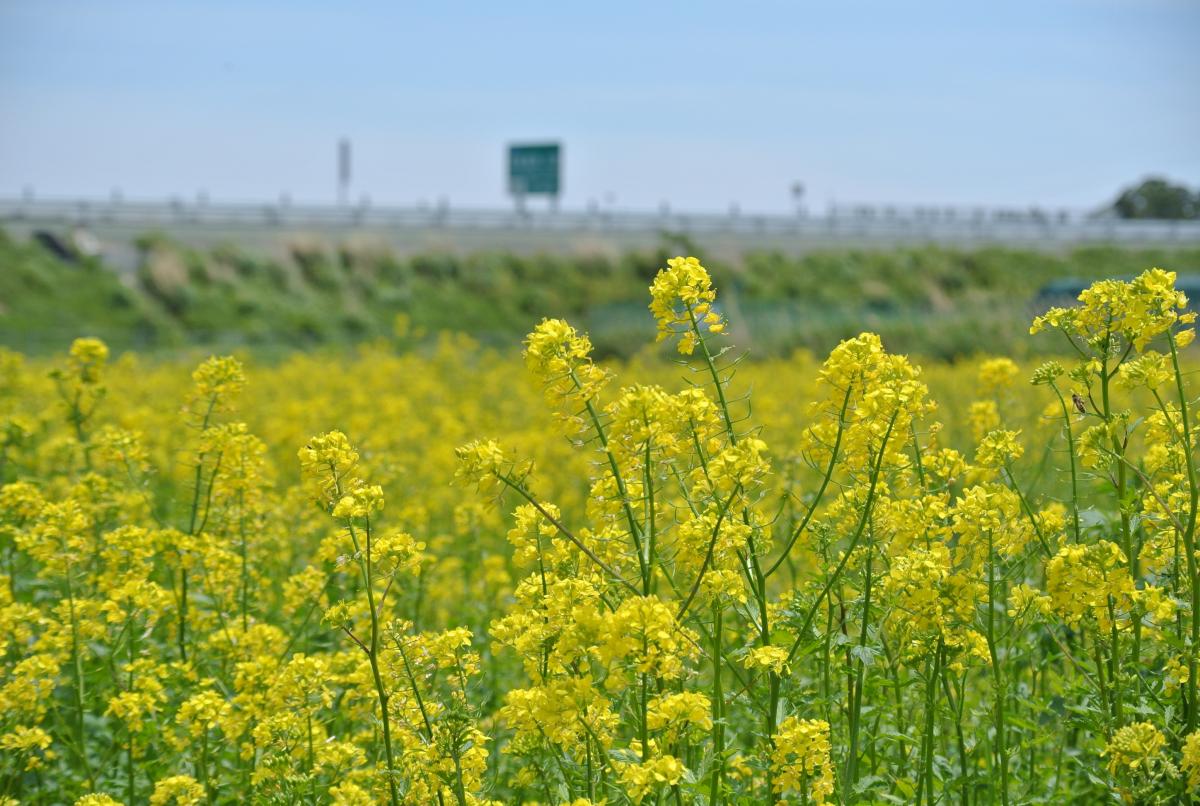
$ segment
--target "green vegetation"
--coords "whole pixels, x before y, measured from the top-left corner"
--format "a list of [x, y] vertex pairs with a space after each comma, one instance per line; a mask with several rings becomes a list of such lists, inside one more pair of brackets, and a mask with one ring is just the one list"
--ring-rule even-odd
[[[141, 240], [142, 261], [135, 276], [122, 277], [94, 260], [64, 261], [34, 244], [18, 243], [0, 233], [0, 343], [34, 354], [54, 350], [77, 334], [97, 335], [119, 349], [176, 349], [182, 346], [288, 348], [346, 344], [395, 335], [398, 316], [407, 339], [448, 329], [468, 333], [488, 344], [509, 344], [524, 333], [531, 318], [566, 316], [589, 330], [601, 355], [629, 355], [642, 348], [650, 329], [645, 316], [645, 289], [668, 255], [683, 251], [704, 254], [693, 245], [665, 241], [663, 249], [618, 257], [439, 253], [404, 258], [369, 248], [331, 248], [313, 241], [295, 241], [286, 260], [253, 256], [232, 246], [200, 252], [152, 235]], [[996, 248], [968, 251], [926, 247], [883, 251], [840, 250], [795, 256], [753, 252], [735, 266], [708, 260], [726, 308], [741, 328], [736, 340], [760, 358], [806, 348], [824, 354], [839, 340], [869, 329], [880, 333], [892, 350], [945, 358], [985, 351], [1019, 354], [1029, 346], [1023, 337], [1038, 288], [1055, 279], [1129, 275], [1151, 264], [1184, 273], [1200, 269], [1200, 249], [1132, 251], [1103, 247], [1082, 249], [1064, 255]]]
[[139, 289], [126, 286], [117, 275], [95, 259], [81, 258], [72, 262], [56, 257], [36, 243], [17, 243], [0, 230], [0, 344], [31, 353], [43, 353], [58, 350], [61, 344], [81, 334], [94, 335], [124, 347], [146, 347], [176, 345], [187, 340], [179, 323]]
[[1128, 188], [1121, 192], [1111, 208], [1120, 218], [1133, 219], [1180, 220], [1194, 220], [1200, 216], [1200, 191], [1194, 192], [1186, 186], [1174, 184], [1168, 180], [1158, 177], [1152, 177], [1144, 180], [1136, 186]]

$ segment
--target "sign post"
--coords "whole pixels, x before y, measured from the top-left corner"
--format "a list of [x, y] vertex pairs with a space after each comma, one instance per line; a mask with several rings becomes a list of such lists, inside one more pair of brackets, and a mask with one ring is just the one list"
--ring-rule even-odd
[[561, 190], [561, 145], [557, 143], [510, 144], [508, 151], [508, 188], [516, 203], [518, 210], [523, 211], [525, 197], [535, 195], [549, 196], [552, 207], [557, 207], [557, 200]]

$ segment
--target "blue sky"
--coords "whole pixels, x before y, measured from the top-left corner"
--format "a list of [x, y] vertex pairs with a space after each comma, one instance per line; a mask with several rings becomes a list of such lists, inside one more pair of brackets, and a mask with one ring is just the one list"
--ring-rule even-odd
[[335, 143], [344, 134], [355, 143], [354, 194], [381, 203], [504, 204], [503, 148], [510, 140], [559, 139], [565, 146], [565, 206], [582, 207], [592, 199], [621, 208], [656, 208], [663, 201], [680, 210], [787, 210], [793, 181], [804, 181], [810, 208], [853, 202], [1089, 207], [1111, 197], [1119, 186], [1153, 172], [1200, 185], [1200, 3], [1189, 0], [942, 2], [541, 3], [255, 2], [4, 0], [0, 3], [0, 195], [14, 196], [27, 186], [54, 196], [192, 197], [204, 190], [213, 199], [327, 201], [335, 196]]

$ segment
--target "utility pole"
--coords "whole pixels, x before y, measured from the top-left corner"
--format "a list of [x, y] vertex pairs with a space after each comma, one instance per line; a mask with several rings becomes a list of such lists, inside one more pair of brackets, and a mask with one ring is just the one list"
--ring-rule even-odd
[[805, 191], [805, 186], [801, 181], [795, 181], [791, 187], [791, 193], [795, 207], [796, 213], [798, 217], [803, 217], [805, 212], [803, 202]]
[[351, 179], [351, 144], [348, 138], [343, 137], [339, 140], [337, 152], [337, 171], [338, 189], [337, 198], [339, 207], [345, 206], [348, 198]]

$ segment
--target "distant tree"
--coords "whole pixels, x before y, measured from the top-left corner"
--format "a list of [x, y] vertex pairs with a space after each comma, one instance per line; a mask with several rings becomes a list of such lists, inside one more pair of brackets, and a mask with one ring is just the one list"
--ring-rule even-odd
[[1168, 180], [1157, 177], [1149, 177], [1135, 187], [1128, 188], [1121, 192], [1111, 208], [1119, 218], [1133, 219], [1195, 220], [1200, 217], [1200, 192], [1194, 192], [1185, 186], [1172, 184]]

